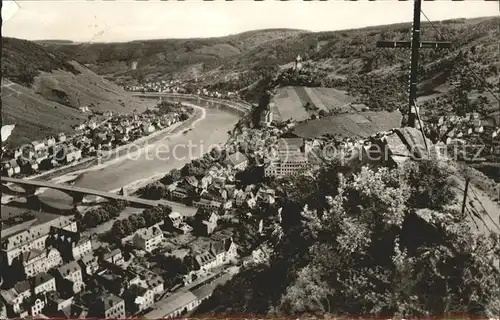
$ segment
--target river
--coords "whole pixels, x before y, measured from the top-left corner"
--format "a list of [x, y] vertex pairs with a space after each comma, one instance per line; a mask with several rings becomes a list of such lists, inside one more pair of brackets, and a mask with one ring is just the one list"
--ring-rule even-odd
[[[232, 129], [240, 118], [238, 114], [200, 103], [200, 106], [205, 108], [205, 118], [198, 121], [190, 131], [171, 136], [167, 134], [163, 138], [149, 144], [144, 149], [132, 149], [128, 156], [112, 160], [103, 166], [98, 166], [79, 175], [74, 182], [74, 186], [85, 187], [105, 191], [115, 191], [123, 187], [132, 188], [154, 178], [159, 178], [169, 171], [175, 168], [180, 168], [193, 159], [198, 158], [210, 150], [211, 146], [224, 143], [228, 137], [228, 131]], [[61, 192], [50, 189], [39, 195], [41, 201], [55, 207], [62, 208], [72, 204], [70, 197]]]

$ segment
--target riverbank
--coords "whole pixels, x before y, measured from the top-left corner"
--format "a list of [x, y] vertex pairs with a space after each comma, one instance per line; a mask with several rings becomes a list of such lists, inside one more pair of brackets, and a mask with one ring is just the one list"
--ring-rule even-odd
[[[173, 129], [164, 135], [149, 137], [147, 145], [143, 144], [142, 148], [132, 147], [129, 153], [126, 149], [120, 152], [120, 156], [113, 155], [106, 163], [65, 174], [63, 180], [70, 181], [75, 186], [109, 192], [120, 190], [123, 186], [128, 194], [149, 183], [154, 180], [158, 180], [167, 173], [176, 168], [181, 168], [192, 160], [201, 157], [216, 145], [222, 145], [228, 138], [228, 132], [235, 126], [241, 117], [237, 114], [218, 107], [218, 105], [196, 104], [191, 101], [175, 101], [195, 106], [197, 112], [195, 117], [191, 118], [180, 126]], [[40, 200], [48, 204], [71, 205], [71, 199], [66, 195], [55, 190], [48, 190], [40, 195]], [[180, 210], [186, 210], [185, 206], [180, 206]], [[120, 158], [123, 151], [126, 155]]]
[[[104, 169], [109, 166], [128, 158], [133, 159], [146, 152], [149, 148], [154, 146], [149, 144], [164, 140], [170, 139], [180, 135], [186, 130], [193, 129], [198, 122], [204, 120], [206, 116], [205, 109], [202, 108], [195, 105], [189, 105], [196, 109], [194, 116], [174, 127], [175, 128], [170, 127], [147, 136], [133, 142], [127, 145], [121, 146], [118, 150], [114, 150], [113, 155], [108, 155], [103, 162], [89, 168], [72, 172], [65, 175], [56, 177], [52, 180], [65, 181], [71, 181], [78, 178], [78, 176], [91, 171], [95, 171]], [[170, 171], [165, 172], [161, 172], [152, 176], [142, 179], [136, 180], [128, 184], [121, 187], [106, 191], [113, 193], [117, 192], [123, 188], [129, 193], [135, 192], [145, 185], [162, 177]], [[137, 147], [137, 149], [133, 152], [129, 152], [132, 146]]]

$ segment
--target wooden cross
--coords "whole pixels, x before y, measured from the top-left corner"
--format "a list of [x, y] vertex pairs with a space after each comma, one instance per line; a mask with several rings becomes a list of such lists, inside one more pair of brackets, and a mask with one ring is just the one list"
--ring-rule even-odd
[[434, 48], [438, 49], [443, 48], [451, 48], [451, 42], [437, 41], [420, 41], [420, 24], [421, 0], [414, 0], [414, 13], [412, 33], [412, 37], [411, 41], [377, 41], [377, 47], [386, 48], [411, 48], [411, 64], [409, 85], [408, 116], [408, 120], [407, 125], [414, 128], [417, 117], [416, 99], [417, 87], [418, 64], [419, 52], [419, 48]]

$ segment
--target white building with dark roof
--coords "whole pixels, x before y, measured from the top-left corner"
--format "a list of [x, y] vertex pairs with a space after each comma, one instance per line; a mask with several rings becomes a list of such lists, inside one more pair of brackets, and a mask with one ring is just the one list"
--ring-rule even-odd
[[76, 221], [71, 217], [62, 216], [40, 224], [33, 225], [27, 229], [9, 236], [2, 240], [1, 249], [7, 260], [8, 265], [12, 264], [13, 259], [17, 257], [24, 252], [27, 252], [33, 249], [41, 250], [45, 249], [45, 243], [50, 231], [50, 227], [54, 226], [75, 232], [77, 231], [77, 226]]
[[72, 261], [62, 266], [57, 269], [58, 281], [64, 282], [60, 280], [66, 280], [72, 283], [72, 293], [78, 293], [83, 289], [84, 285], [81, 267], [79, 265], [76, 261]]
[[152, 226], [152, 227], [140, 230], [136, 232], [133, 238], [133, 244], [136, 248], [144, 250], [148, 252], [151, 252], [157, 248], [159, 244], [163, 241], [163, 233], [158, 226]]
[[6, 290], [0, 290], [0, 294], [2, 298], [6, 303], [5, 307], [8, 308], [11, 313], [18, 314], [22, 311], [22, 304], [24, 300], [28, 298], [32, 295], [30, 282], [26, 281], [19, 281], [13, 288]]
[[89, 315], [90, 317], [106, 319], [124, 319], [126, 316], [125, 307], [125, 303], [123, 299], [111, 293], [104, 293], [93, 303], [89, 310]]
[[33, 287], [33, 291], [35, 295], [46, 292], [56, 291], [56, 282], [54, 277], [46, 273], [40, 273], [31, 279], [31, 282]]
[[245, 170], [248, 164], [248, 158], [244, 154], [240, 152], [236, 152], [236, 153], [229, 155], [225, 161], [224, 162], [227, 166], [231, 167], [237, 170]]

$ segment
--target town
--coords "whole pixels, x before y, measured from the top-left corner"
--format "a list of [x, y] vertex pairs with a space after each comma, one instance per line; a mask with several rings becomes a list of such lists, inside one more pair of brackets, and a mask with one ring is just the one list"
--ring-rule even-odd
[[[250, 2], [239, 9], [208, 6], [206, 10], [186, 10], [185, 3], [147, 5], [73, 4], [81, 19], [55, 3], [38, 7], [43, 19], [34, 14], [37, 5], [27, 1], [21, 13], [10, 16], [2, 10], [8, 36], [2, 38], [2, 147], [1, 152], [2, 204], [0, 220], [0, 319], [209, 319], [222, 318], [263, 319], [335, 319], [365, 316], [387, 319], [422, 317], [496, 318], [500, 310], [498, 287], [500, 276], [500, 112], [497, 107], [499, 65], [495, 58], [499, 18], [488, 17], [492, 5], [460, 3], [443, 13], [422, 0], [413, 0], [413, 25], [403, 21], [412, 17], [409, 9], [392, 2], [354, 6], [352, 16], [333, 1], [311, 6], [282, 6], [278, 10], [263, 1], [260, 7]], [[383, 18], [383, 12], [397, 12], [394, 19]], [[451, 20], [433, 22], [429, 17]]]
[[[87, 162], [106, 153], [114, 151], [118, 148], [139, 140], [155, 133], [160, 133], [171, 128], [175, 125], [188, 119], [194, 112], [193, 107], [171, 103], [161, 102], [156, 109], [149, 109], [140, 114], [125, 114], [115, 115], [111, 112], [98, 113], [94, 112], [88, 117], [88, 121], [79, 124], [74, 127], [75, 132], [72, 136], [61, 133], [54, 137], [49, 137], [41, 141], [34, 141], [15, 150], [5, 150], [2, 155], [1, 164], [2, 175], [12, 177], [12, 176], [27, 177], [61, 167]], [[81, 112], [87, 112], [88, 108]]]

